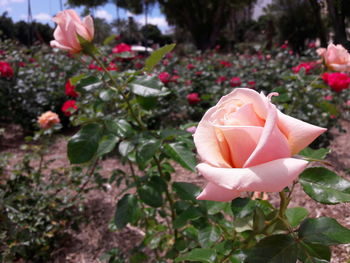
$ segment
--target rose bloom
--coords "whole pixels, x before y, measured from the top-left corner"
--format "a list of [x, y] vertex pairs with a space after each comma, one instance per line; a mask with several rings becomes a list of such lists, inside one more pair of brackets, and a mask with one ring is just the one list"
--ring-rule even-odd
[[2, 77], [9, 78], [13, 77], [14, 73], [14, 72], [10, 64], [4, 61], [0, 61], [0, 76]]
[[57, 48], [68, 51], [72, 54], [79, 53], [82, 49], [79, 41], [77, 35], [79, 35], [84, 39], [89, 42], [93, 41], [94, 33], [94, 28], [93, 21], [91, 16], [86, 16], [82, 21], [75, 11], [71, 9], [59, 12], [52, 20], [58, 24], [54, 32], [54, 40], [50, 42], [50, 45]]
[[67, 101], [63, 104], [61, 109], [62, 111], [65, 115], [66, 116], [71, 116], [72, 114], [71, 112], [73, 108], [73, 110], [77, 110], [79, 108], [76, 105], [76, 101], [74, 100], [69, 100]]
[[327, 101], [332, 101], [333, 100], [333, 96], [331, 95], [328, 95], [324, 96], [324, 99]]
[[198, 125], [194, 137], [195, 144], [202, 161], [196, 168], [209, 182], [197, 198], [198, 200], [229, 201], [240, 196], [242, 192], [248, 191], [253, 192], [279, 192], [294, 181], [307, 165], [308, 161], [292, 158], [292, 155], [296, 154], [308, 145], [321, 134], [327, 130], [307, 123], [281, 113], [270, 101], [271, 96], [278, 94], [273, 93], [268, 96], [250, 89], [242, 88], [236, 88], [233, 92], [221, 98], [218, 103], [207, 111]]
[[219, 84], [220, 84], [226, 81], [227, 78], [224, 76], [220, 76], [216, 79], [216, 83]]
[[346, 105], [350, 107], [350, 101], [349, 99], [346, 103]]
[[346, 49], [341, 45], [339, 45], [329, 44], [327, 48], [328, 49], [322, 48], [317, 49], [317, 53], [322, 57], [325, 64], [330, 70], [337, 71], [349, 71], [350, 69], [350, 55]]
[[44, 113], [38, 118], [38, 123], [40, 127], [40, 128], [44, 129], [48, 129], [52, 127], [54, 125], [60, 122], [59, 116], [55, 113], [51, 111], [48, 111]]
[[188, 64], [187, 67], [188, 70], [191, 70], [195, 68], [196, 67], [192, 64]]
[[112, 53], [116, 53], [131, 52], [131, 46], [128, 45], [124, 43], [121, 43], [117, 45], [112, 49]]
[[292, 69], [295, 74], [299, 73], [302, 68], [304, 68], [305, 72], [305, 74], [309, 74], [312, 69], [314, 68], [315, 64], [314, 62], [304, 62], [306, 63], [301, 63], [297, 66], [292, 68]]
[[350, 80], [349, 76], [347, 74], [343, 73], [336, 72], [334, 73], [324, 73], [322, 76], [323, 79], [325, 83], [327, 83], [331, 88], [332, 89], [337, 92], [340, 92], [345, 89], [349, 88]]
[[249, 81], [247, 82], [248, 88], [253, 89], [255, 89], [256, 82], [254, 81]]
[[188, 128], [187, 127], [186, 131], [193, 134], [193, 132], [194, 134], [196, 130], [196, 126], [192, 126]]
[[198, 104], [196, 103], [200, 102], [200, 98], [198, 94], [199, 93], [191, 93], [187, 95], [187, 99], [189, 104], [191, 105]]
[[171, 81], [171, 77], [169, 73], [165, 72], [161, 72], [158, 76], [158, 77], [160, 80], [161, 81], [165, 84], [170, 82]]
[[75, 86], [71, 84], [70, 80], [68, 80], [65, 85], [65, 94], [68, 96], [76, 98], [80, 95], [75, 91], [76, 86], [75, 88]]
[[231, 67], [232, 65], [230, 62], [226, 61], [219, 61], [220, 64], [224, 67]]
[[237, 87], [241, 85], [242, 83], [240, 78], [238, 77], [235, 77], [231, 78], [230, 82], [230, 86], [233, 87]]
[[173, 75], [170, 80], [172, 82], [177, 82], [180, 78], [180, 76], [178, 75]]

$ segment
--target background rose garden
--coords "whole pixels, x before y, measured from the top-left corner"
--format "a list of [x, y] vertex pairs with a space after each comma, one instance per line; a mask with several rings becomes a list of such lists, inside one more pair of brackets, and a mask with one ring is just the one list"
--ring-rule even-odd
[[[239, 87], [262, 91], [266, 94], [277, 91], [280, 95], [271, 99], [283, 112], [313, 124], [330, 128], [336, 124], [336, 120], [348, 116], [349, 75], [327, 72], [313, 46], [302, 55], [295, 55], [286, 44], [266, 52], [258, 47], [249, 53], [221, 54], [220, 47], [204, 52], [189, 52], [179, 56], [171, 44], [156, 52], [150, 58], [131, 52], [128, 46], [110, 38], [109, 44], [102, 47], [100, 61], [95, 57], [77, 57], [56, 52], [41, 47], [19, 50], [7, 42], [2, 43], [1, 61], [2, 109], [6, 121], [16, 112], [14, 120], [30, 132], [35, 130], [38, 114], [50, 110], [58, 113], [65, 126], [78, 126], [82, 128], [68, 141], [68, 157], [73, 166], [55, 170], [51, 169], [45, 156], [53, 134], [60, 126], [40, 130], [26, 140], [31, 143], [27, 147], [29, 154], [16, 167], [8, 169], [6, 155], [2, 159], [3, 174], [9, 175], [1, 186], [2, 208], [1, 248], [3, 260], [28, 259], [40, 262], [48, 259], [52, 250], [60, 244], [62, 229], [78, 226], [80, 206], [85, 193], [94, 188], [104, 190], [114, 183], [125, 190], [116, 205], [116, 212], [110, 227], [114, 231], [133, 224], [146, 232], [142, 243], [127, 255], [114, 250], [107, 253], [109, 262], [138, 262], [150, 260], [161, 262], [165, 260], [212, 262], [263, 262], [283, 259], [295, 263], [296, 257], [305, 262], [330, 262], [330, 245], [349, 242], [349, 231], [330, 218], [305, 219], [309, 212], [301, 207], [287, 209], [294, 186], [281, 192], [281, 204], [277, 210], [263, 198], [251, 199], [247, 197], [238, 198], [229, 203], [216, 203], [194, 199], [200, 189], [193, 184], [172, 181], [174, 161], [193, 172], [196, 162], [191, 134], [188, 129], [196, 125], [208, 108], [214, 105], [222, 96]], [[300, 181], [306, 192], [319, 203], [332, 204], [349, 201], [347, 181], [324, 168], [312, 168], [304, 171]], [[118, 158], [130, 167], [130, 173], [117, 169], [107, 179], [98, 173], [99, 160], [110, 157]], [[328, 149], [307, 149], [301, 153], [305, 158], [322, 162]], [[329, 139], [326, 135], [314, 142], [314, 147], [327, 146]], [[313, 191], [311, 185], [319, 182], [322, 194]], [[151, 256], [144, 249], [152, 249]], [[320, 175], [327, 179], [319, 180]], [[300, 243], [294, 241], [299, 237]]]

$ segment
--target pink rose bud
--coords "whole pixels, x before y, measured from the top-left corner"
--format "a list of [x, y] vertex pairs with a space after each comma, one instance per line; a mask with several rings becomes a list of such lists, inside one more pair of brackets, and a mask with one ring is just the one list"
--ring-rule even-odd
[[329, 44], [327, 48], [328, 49], [321, 48], [317, 49], [317, 51], [318, 55], [322, 57], [325, 64], [330, 70], [337, 71], [350, 71], [350, 55], [346, 49], [341, 45], [339, 45]]
[[58, 24], [54, 32], [54, 40], [50, 42], [51, 47], [57, 48], [68, 51], [72, 54], [79, 53], [82, 49], [81, 45], [78, 39], [77, 35], [81, 36], [84, 39], [89, 42], [92, 42], [94, 35], [94, 28], [93, 21], [91, 16], [86, 16], [82, 21], [75, 11], [71, 9], [59, 12], [53, 19], [54, 22]]
[[186, 131], [193, 134], [193, 132], [194, 134], [196, 130], [196, 126], [192, 126], [188, 128], [187, 127]]
[[48, 129], [55, 125], [55, 124], [60, 123], [60, 121], [59, 116], [55, 113], [51, 111], [48, 111], [44, 113], [38, 118], [38, 123], [40, 127], [40, 128], [44, 129]]
[[208, 183], [197, 199], [202, 200], [229, 201], [240, 196], [242, 192], [279, 192], [294, 181], [306, 167], [309, 162], [291, 157], [306, 147], [327, 129], [312, 125], [284, 114], [278, 110], [270, 100], [274, 93], [267, 96], [254, 90], [243, 88], [236, 88], [233, 92], [221, 98], [218, 103], [207, 111], [198, 125], [193, 138], [199, 155], [202, 161], [197, 167], [198, 171], [207, 179]]

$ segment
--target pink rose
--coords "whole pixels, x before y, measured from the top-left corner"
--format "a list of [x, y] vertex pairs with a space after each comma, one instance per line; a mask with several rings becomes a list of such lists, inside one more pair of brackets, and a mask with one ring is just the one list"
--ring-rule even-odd
[[241, 85], [242, 83], [240, 78], [238, 77], [232, 77], [230, 81], [230, 86], [233, 87], [237, 87]]
[[325, 64], [330, 70], [337, 71], [349, 71], [350, 69], [350, 55], [346, 49], [341, 45], [339, 45], [329, 44], [327, 48], [328, 49], [321, 48], [317, 49], [317, 53], [323, 58]]
[[57, 27], [54, 32], [54, 38], [56, 39], [50, 42], [51, 47], [55, 47], [64, 50], [68, 51], [72, 54], [79, 53], [82, 49], [79, 41], [77, 35], [79, 35], [84, 39], [89, 42], [93, 41], [94, 34], [94, 30], [93, 21], [91, 16], [86, 16], [82, 21], [75, 11], [71, 9], [59, 12], [52, 20], [57, 23]]
[[165, 84], [170, 82], [171, 81], [171, 77], [169, 73], [167, 72], [161, 72], [158, 76], [159, 80]]
[[236, 88], [233, 92], [221, 98], [217, 105], [207, 111], [197, 127], [194, 137], [194, 141], [198, 152], [203, 162], [197, 166], [198, 171], [209, 181], [206, 187], [196, 199], [200, 200], [229, 201], [240, 196], [241, 192], [248, 191], [271, 192], [278, 192], [295, 180], [300, 173], [304, 170], [309, 162], [299, 159], [291, 158], [326, 130], [326, 129], [309, 124], [284, 114], [277, 109], [270, 101], [271, 96], [278, 94], [274, 93], [266, 96], [250, 89], [242, 88]]
[[38, 123], [40, 127], [40, 128], [44, 129], [48, 129], [52, 127], [54, 125], [60, 122], [59, 116], [55, 113], [51, 111], [48, 111], [44, 113], [38, 118]]

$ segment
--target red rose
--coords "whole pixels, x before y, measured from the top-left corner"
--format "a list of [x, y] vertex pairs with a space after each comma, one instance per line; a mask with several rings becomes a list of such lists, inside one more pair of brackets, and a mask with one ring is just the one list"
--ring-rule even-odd
[[71, 116], [72, 115], [71, 111], [73, 110], [71, 109], [76, 110], [79, 108], [76, 105], [76, 101], [74, 100], [69, 100], [67, 101], [63, 104], [61, 109], [63, 113], [67, 116]]
[[117, 45], [112, 49], [112, 53], [118, 53], [127, 52], [131, 52], [131, 46], [128, 45], [124, 43], [121, 43]]
[[158, 76], [159, 79], [165, 84], [171, 81], [171, 78], [169, 73], [165, 72], [161, 72]]
[[175, 75], [174, 74], [171, 78], [171, 82], [177, 82], [180, 77], [181, 76]]
[[233, 87], [237, 87], [241, 85], [242, 83], [240, 78], [238, 77], [232, 77], [230, 81], [230, 86]]
[[202, 71], [198, 71], [194, 73], [196, 74], [194, 75], [200, 76], [204, 73]]
[[71, 84], [70, 80], [68, 80], [65, 85], [65, 94], [68, 96], [76, 98], [80, 95], [75, 91], [76, 86], [75, 88], [75, 86]]
[[12, 68], [10, 64], [4, 61], [0, 61], [0, 76], [3, 77], [8, 78], [13, 77], [14, 73]]
[[18, 66], [21, 67], [25, 67], [27, 65], [23, 62], [19, 62]]
[[143, 64], [139, 62], [138, 61], [135, 65], [136, 70], [137, 69], [139, 69], [143, 68]]
[[196, 67], [192, 64], [188, 64], [187, 67], [188, 70], [191, 70], [195, 68]]
[[118, 71], [118, 69], [115, 63], [111, 62], [110, 62], [108, 67], [107, 68], [108, 71]]
[[314, 68], [315, 64], [314, 62], [304, 62], [306, 63], [302, 63], [297, 66], [292, 68], [293, 72], [295, 73], [299, 73], [299, 72], [303, 67], [304, 69], [306, 74], [309, 74], [312, 69]]
[[324, 73], [322, 76], [323, 79], [325, 83], [327, 83], [334, 91], [339, 92], [340, 92], [345, 89], [349, 88], [350, 80], [349, 76], [347, 74], [343, 73], [336, 72], [334, 73]]
[[226, 81], [227, 78], [224, 76], [220, 76], [216, 79], [216, 83], [219, 84], [224, 83], [222, 82]]
[[187, 95], [187, 99], [189, 104], [191, 105], [198, 104], [196, 103], [200, 102], [200, 98], [198, 94], [199, 93], [191, 93]]
[[231, 67], [232, 65], [230, 62], [226, 61], [219, 61], [220, 64], [225, 67]]
[[256, 82], [254, 81], [248, 81], [247, 84], [248, 84], [248, 88], [255, 89]]
[[281, 45], [282, 50], [283, 49], [287, 49], [288, 47], [288, 45], [289, 44], [285, 43]]

